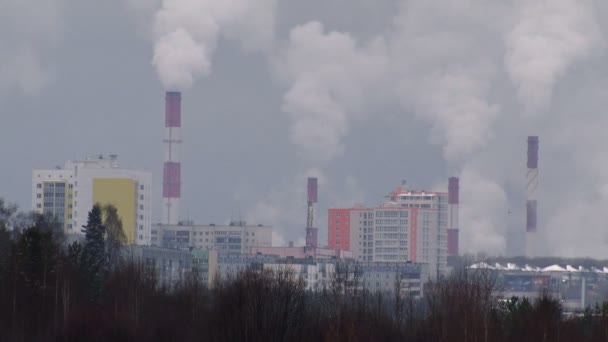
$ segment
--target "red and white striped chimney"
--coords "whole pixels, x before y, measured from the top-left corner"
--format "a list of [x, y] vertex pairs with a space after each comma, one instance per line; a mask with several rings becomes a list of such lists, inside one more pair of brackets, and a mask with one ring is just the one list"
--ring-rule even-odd
[[307, 214], [306, 237], [306, 247], [310, 247], [317, 248], [317, 233], [318, 229], [316, 226], [316, 220], [318, 196], [318, 182], [317, 178], [308, 178], [307, 191]]
[[536, 192], [538, 185], [538, 160], [539, 140], [538, 136], [529, 136], [527, 141], [528, 145], [527, 156], [527, 183], [526, 228], [526, 232], [535, 232], [537, 228], [537, 213], [536, 209], [537, 207]]
[[539, 140], [538, 136], [528, 136], [527, 143], [527, 190], [526, 213], [526, 253], [528, 257], [536, 256], [536, 242], [537, 220], [537, 202], [536, 193], [538, 186], [538, 162]]
[[459, 245], [459, 178], [450, 176], [448, 184], [448, 225], [447, 234], [448, 232], [447, 241], [447, 256], [453, 256], [458, 255]]
[[179, 205], [181, 194], [181, 165], [179, 161], [178, 150], [178, 146], [181, 142], [180, 129], [181, 131], [181, 93], [174, 91], [167, 91], [165, 99], [165, 124], [164, 151], [163, 182], [163, 203], [162, 224], [174, 225], [179, 222]]

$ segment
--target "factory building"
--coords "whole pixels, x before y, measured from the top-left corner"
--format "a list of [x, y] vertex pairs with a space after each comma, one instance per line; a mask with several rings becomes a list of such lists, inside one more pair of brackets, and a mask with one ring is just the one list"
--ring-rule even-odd
[[151, 245], [156, 246], [170, 248], [185, 249], [194, 248], [208, 250], [215, 250], [230, 253], [247, 253], [250, 247], [270, 247], [272, 244], [272, 227], [261, 225], [249, 225], [243, 221], [239, 221], [224, 225], [218, 225], [214, 224], [204, 225], [197, 225], [190, 222], [183, 222], [177, 225], [154, 225], [151, 230]]
[[328, 213], [328, 234], [329, 248], [352, 251], [354, 258], [361, 262], [411, 262], [428, 264], [431, 280], [447, 274], [447, 255], [458, 255], [458, 178], [452, 177], [449, 182], [449, 192], [431, 192], [408, 189], [404, 183], [395, 190], [387, 195], [383, 204], [377, 207], [329, 208]]
[[147, 172], [123, 169], [119, 167], [116, 155], [99, 155], [82, 160], [68, 161], [62, 166], [51, 169], [35, 169], [32, 173], [32, 208], [35, 212], [53, 214], [62, 225], [66, 234], [81, 234], [82, 226], [87, 224], [88, 213], [95, 204], [105, 205], [110, 204], [115, 206], [123, 224], [123, 228], [129, 244], [146, 245], [150, 243], [151, 201], [151, 186], [152, 180], [151, 173]]

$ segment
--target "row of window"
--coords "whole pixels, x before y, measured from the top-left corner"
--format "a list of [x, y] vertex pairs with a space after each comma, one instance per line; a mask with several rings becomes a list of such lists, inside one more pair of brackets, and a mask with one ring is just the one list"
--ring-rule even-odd
[[392, 210], [394, 211], [377, 211], [376, 213], [376, 217], [392, 218], [407, 217], [408, 217], [408, 211], [398, 211]]

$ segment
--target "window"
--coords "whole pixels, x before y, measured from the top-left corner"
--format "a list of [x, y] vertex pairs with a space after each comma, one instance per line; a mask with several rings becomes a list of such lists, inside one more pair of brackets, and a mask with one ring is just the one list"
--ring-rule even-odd
[[140, 200], [143, 200], [144, 198], [144, 196], [142, 195], [140, 195]]
[[144, 209], [144, 206], [143, 205], [139, 205], [139, 209], [142, 210]]
[[41, 194], [39, 192], [37, 195], [37, 198], [41, 198]]
[[139, 219], [142, 220], [144, 219], [143, 215], [139, 215]]
[[144, 190], [144, 185], [140, 185], [140, 190]]
[[39, 202], [38, 204], [37, 202], [36, 207], [40, 209], [41, 208], [41, 204]]
[[42, 187], [41, 183], [37, 183], [37, 187], [38, 189], [42, 188]]
[[143, 225], [139, 225], [139, 230], [143, 230]]

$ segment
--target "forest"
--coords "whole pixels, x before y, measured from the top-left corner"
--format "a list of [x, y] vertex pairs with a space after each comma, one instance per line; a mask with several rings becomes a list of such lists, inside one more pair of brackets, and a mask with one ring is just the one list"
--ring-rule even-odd
[[458, 269], [448, 278], [426, 284], [424, 298], [388, 293], [373, 293], [348, 286], [337, 279], [321, 291], [311, 292], [297, 275], [287, 271], [249, 270], [232, 279], [219, 280], [209, 288], [190, 275], [169, 286], [158, 282], [155, 272], [135, 262], [121, 259], [120, 249], [126, 240], [114, 208], [94, 206], [90, 212], [82, 241], [68, 243], [60, 224], [50, 216], [22, 212], [0, 199], [0, 341], [445, 341], [608, 341], [608, 303], [591, 307], [578, 315], [564, 316], [559, 300], [547, 292], [532, 300], [521, 298], [500, 299], [495, 279], [489, 272]]

